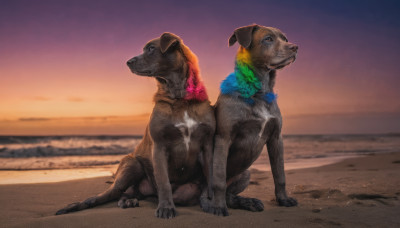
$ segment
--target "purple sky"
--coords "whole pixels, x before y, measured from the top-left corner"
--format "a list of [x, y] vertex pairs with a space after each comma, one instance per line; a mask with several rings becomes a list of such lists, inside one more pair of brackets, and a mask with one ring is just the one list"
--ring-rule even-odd
[[[131, 74], [125, 65], [126, 60], [140, 53], [144, 43], [166, 31], [179, 35], [198, 57], [203, 77], [213, 104], [219, 92], [219, 84], [233, 69], [233, 61], [237, 46], [228, 48], [227, 40], [235, 28], [253, 23], [280, 28], [291, 41], [299, 45], [299, 55], [295, 63], [279, 72], [276, 87], [284, 120], [284, 133], [373, 133], [400, 132], [400, 65], [398, 61], [400, 46], [400, 3], [396, 1], [202, 1], [195, 2], [187, 1], [34, 1], [1, 1], [0, 16], [0, 118], [0, 134], [59, 134], [98, 133], [142, 133], [146, 120], [142, 116], [151, 112], [155, 82], [147, 78], [140, 78]], [[121, 123], [95, 123], [79, 122], [82, 117], [101, 117], [106, 116], [122, 117]], [[73, 117], [80, 131], [62, 130]], [[126, 117], [134, 118], [142, 120], [139, 125], [122, 125]]]

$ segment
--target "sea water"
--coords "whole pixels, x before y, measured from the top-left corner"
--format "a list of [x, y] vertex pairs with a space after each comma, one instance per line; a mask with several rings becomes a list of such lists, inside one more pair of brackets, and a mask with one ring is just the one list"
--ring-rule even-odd
[[[122, 157], [127, 154], [134, 151], [142, 137], [140, 136], [0, 136], [0, 170], [31, 170], [85, 168], [113, 165], [118, 164]], [[382, 153], [398, 152], [400, 148], [400, 134], [384, 134], [380, 135], [286, 135], [283, 137], [284, 143], [284, 157], [286, 165], [295, 164], [305, 167], [310, 166], [300, 164], [318, 164], [318, 161], [324, 163], [330, 163], [339, 159], [363, 155]], [[259, 169], [268, 169], [263, 163], [268, 163], [266, 152], [266, 148], [254, 166]]]

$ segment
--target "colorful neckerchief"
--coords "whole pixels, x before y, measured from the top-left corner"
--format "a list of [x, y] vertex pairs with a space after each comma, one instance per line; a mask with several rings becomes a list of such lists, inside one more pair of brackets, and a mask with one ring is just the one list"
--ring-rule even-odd
[[[262, 84], [255, 74], [252, 66], [250, 54], [245, 48], [241, 47], [240, 48], [236, 57], [235, 67], [235, 71], [228, 76], [221, 84], [220, 88], [222, 94], [229, 94], [238, 93], [241, 98], [248, 104], [254, 104], [255, 102], [252, 97], [262, 88]], [[277, 94], [269, 92], [265, 94], [264, 93], [263, 98], [267, 103], [271, 103], [276, 100]]]
[[204, 101], [208, 99], [208, 95], [207, 95], [205, 87], [203, 83], [200, 79], [199, 69], [195, 67], [193, 63], [189, 62], [187, 62], [188, 68], [188, 73], [189, 75], [187, 81], [186, 90], [186, 94], [184, 98], [186, 100], [191, 100]]
[[190, 50], [187, 46], [182, 43], [181, 46], [183, 53], [187, 60], [188, 72], [188, 77], [186, 83], [186, 94], [184, 98], [185, 100], [189, 100], [204, 101], [208, 99], [208, 96], [204, 85], [201, 79], [197, 58], [194, 53], [190, 51]]

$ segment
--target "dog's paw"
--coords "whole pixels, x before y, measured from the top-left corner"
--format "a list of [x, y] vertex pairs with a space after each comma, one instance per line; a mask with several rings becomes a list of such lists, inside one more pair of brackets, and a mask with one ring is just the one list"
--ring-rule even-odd
[[227, 207], [211, 207], [208, 213], [215, 214], [213, 215], [220, 216], [229, 216], [228, 210]]
[[136, 198], [132, 199], [131, 199], [123, 198], [125, 199], [120, 199], [118, 202], [118, 207], [123, 208], [121, 209], [130, 208], [139, 207], [139, 202]]
[[174, 207], [159, 207], [158, 209], [157, 207], [156, 214], [155, 212], [156, 217], [165, 219], [169, 219], [173, 218], [177, 216], [177, 213]]
[[279, 206], [283, 206], [288, 207], [297, 206], [298, 203], [296, 199], [295, 198], [287, 197], [285, 198], [278, 198], [277, 201]]
[[212, 214], [219, 216], [229, 216], [228, 210], [227, 207], [217, 207], [212, 205], [211, 201], [201, 201], [201, 207], [204, 212]]
[[255, 198], [243, 198], [246, 199], [242, 202], [241, 203], [242, 208], [250, 211], [257, 212], [262, 211], [264, 210], [264, 206], [261, 200], [259, 200]]
[[242, 209], [251, 211], [255, 212], [264, 210], [264, 207], [263, 202], [255, 198], [248, 198], [236, 195], [230, 194], [228, 194], [227, 197], [227, 203], [228, 207], [236, 209]]
[[219, 205], [215, 201], [215, 199], [209, 199], [207, 195], [207, 191], [203, 191], [203, 192], [200, 198], [200, 206], [204, 212], [212, 214], [219, 216], [229, 216], [228, 210], [226, 205], [224, 200], [222, 204], [222, 200]]
[[212, 201], [202, 194], [200, 198], [200, 206], [203, 210], [203, 211], [207, 212], [212, 205]]

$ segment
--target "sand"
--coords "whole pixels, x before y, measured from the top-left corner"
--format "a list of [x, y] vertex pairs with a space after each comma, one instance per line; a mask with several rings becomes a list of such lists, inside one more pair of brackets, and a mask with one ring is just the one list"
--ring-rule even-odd
[[153, 215], [157, 206], [155, 198], [141, 201], [138, 208], [121, 209], [117, 207], [116, 202], [111, 202], [102, 206], [70, 214], [58, 216], [53, 215], [57, 210], [69, 203], [81, 200], [105, 190], [113, 179], [109, 176], [53, 183], [0, 185], [0, 227], [175, 227], [348, 227], [400, 227], [400, 153], [393, 153], [346, 159], [338, 163], [315, 168], [287, 170], [287, 189], [290, 195], [298, 199], [300, 205], [290, 208], [278, 207], [274, 200], [274, 188], [271, 173], [253, 169], [251, 184], [242, 195], [261, 199], [264, 203], [266, 209], [262, 212], [252, 212], [229, 209], [230, 217], [218, 217], [202, 212], [199, 206], [187, 207], [177, 207], [178, 217], [168, 220], [158, 219]]

